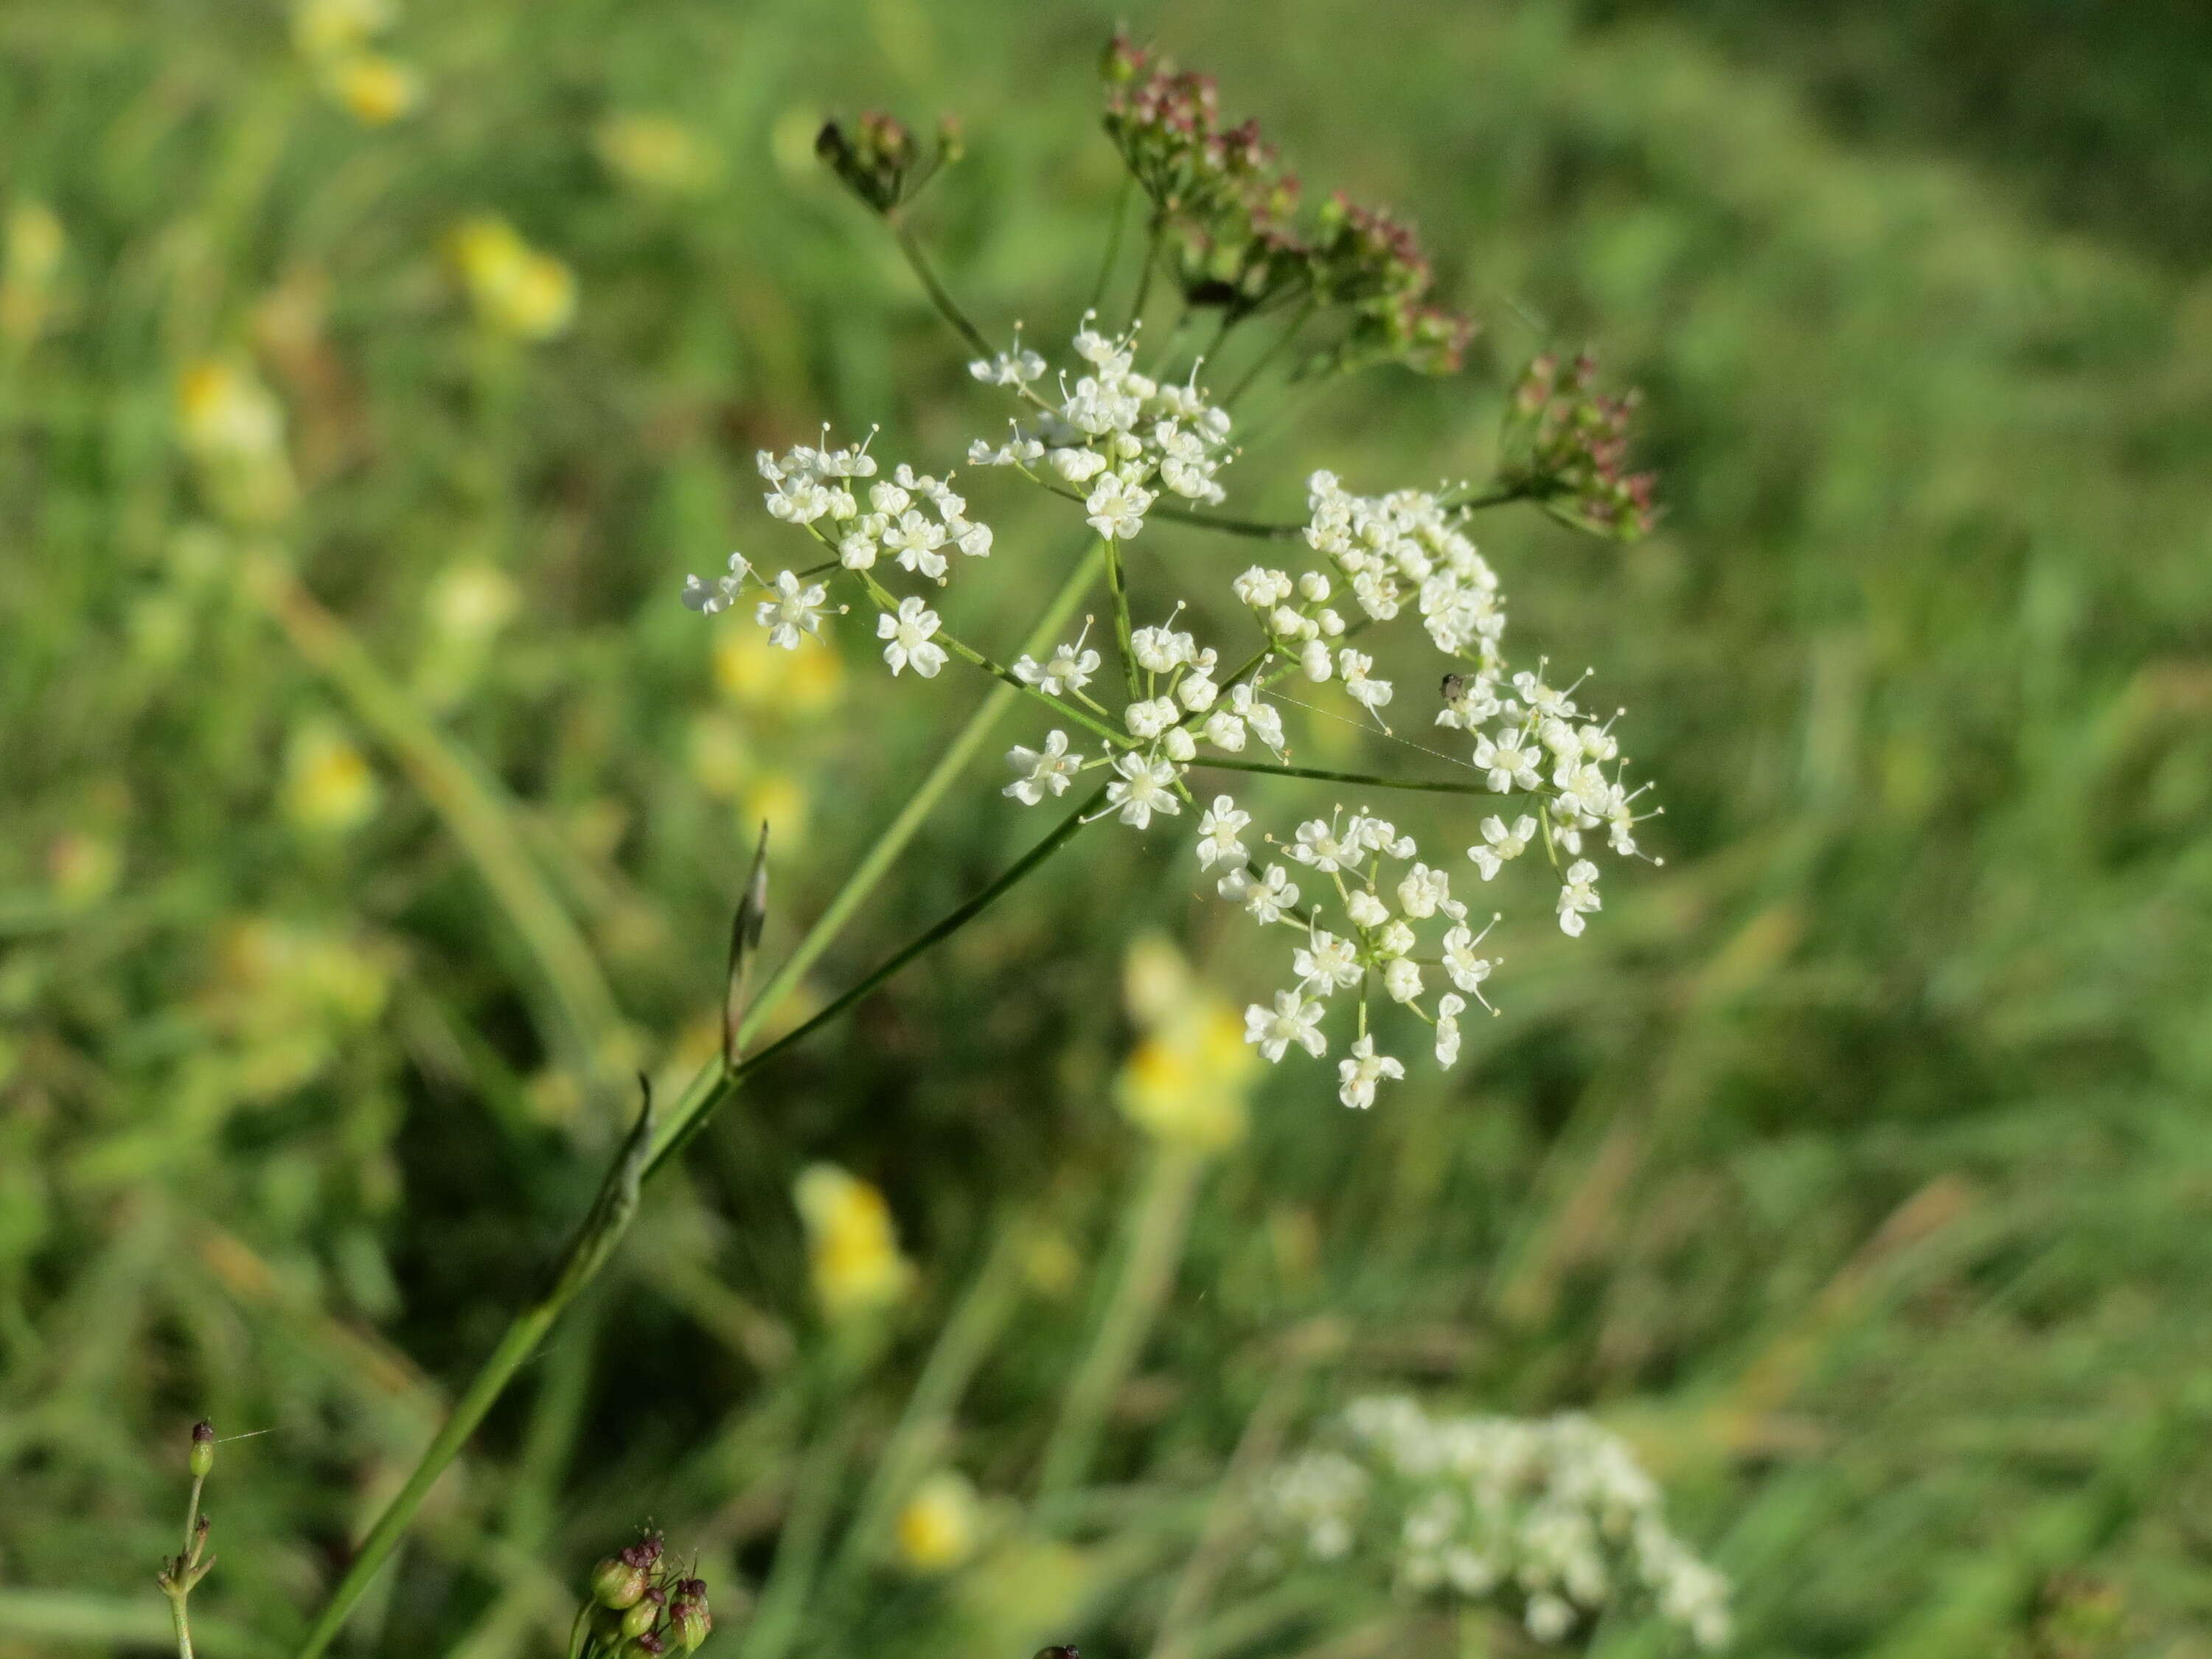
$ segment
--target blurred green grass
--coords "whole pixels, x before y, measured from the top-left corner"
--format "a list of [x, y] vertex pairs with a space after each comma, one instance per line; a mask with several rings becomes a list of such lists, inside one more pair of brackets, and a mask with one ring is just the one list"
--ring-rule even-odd
[[[2165, 65], [2202, 44], [2194, 19], [2082, 37], [2082, 103], [2044, 123], [1960, 86], [2014, 86], [2036, 40], [1971, 27], [1989, 9], [1869, 9], [1853, 25], [1874, 106], [1896, 119], [1839, 125], [1809, 65], [1845, 37], [1771, 13], [1753, 28], [1721, 6], [1608, 8], [1301, 1], [1158, 21], [1317, 185], [1340, 183], [1420, 219], [1492, 358], [1464, 386], [1373, 379], [1310, 408], [1234, 480], [1238, 502], [1286, 507], [1312, 464], [1364, 488], [1481, 469], [1499, 367], [1547, 331], [1646, 387], [1670, 518], [1653, 543], [1621, 552], [1503, 519], [1484, 527], [1518, 636], [1577, 661], [1631, 709], [1632, 748], [1662, 782], [1665, 870], [1625, 880], [1579, 944], [1528, 929], [1505, 940], [1504, 1014], [1451, 1087], [1346, 1114], [1303, 1070], [1271, 1075], [1249, 1139], [1200, 1197], [1171, 1313], [1118, 1403], [1104, 1485], [954, 1582], [848, 1584], [811, 1610], [803, 1650], [1012, 1653], [1079, 1633], [1087, 1655], [1146, 1652], [1197, 1510], [1279, 1365], [1285, 1334], [1322, 1316], [1348, 1334], [1303, 1404], [1418, 1385], [1471, 1405], [1588, 1404], [1632, 1434], [1670, 1487], [1680, 1526], [1739, 1581], [1743, 1653], [2041, 1656], [2212, 1653], [2212, 280], [2151, 201], [2201, 206], [2203, 136], [2171, 108]], [[923, 218], [941, 263], [988, 327], [1056, 331], [1081, 304], [1115, 178], [1089, 68], [1111, 15], [1090, 8], [915, 3], [416, 7], [386, 47], [422, 70], [428, 95], [405, 121], [367, 130], [322, 98], [278, 10], [25, 0], [0, 15], [0, 190], [52, 206], [68, 237], [56, 312], [0, 365], [0, 1654], [108, 1651], [159, 1632], [155, 1559], [173, 1545], [183, 1425], [273, 1431], [224, 1449], [209, 1617], [283, 1641], [568, 1223], [621, 1112], [623, 1063], [667, 1076], [701, 1052], [727, 906], [764, 805], [779, 818], [772, 950], [787, 945], [973, 694], [884, 696], [858, 638], [810, 713], [721, 683], [675, 583], [729, 547], [771, 545], [749, 476], [754, 447], [882, 419], [901, 451], [950, 458], [995, 419], [886, 245], [817, 177], [807, 152], [823, 107], [967, 117], [974, 157], [940, 186]], [[545, 1651], [578, 1570], [648, 1514], [708, 1550], [718, 1583], [758, 1582], [823, 1405], [790, 1173], [831, 1156], [884, 1185], [924, 1282], [875, 1378], [837, 1409], [876, 1445], [1007, 1206], [1044, 1200], [1078, 1262], [1106, 1255], [1143, 1167], [1109, 1086], [1130, 1035], [1116, 1010], [1124, 921], [1171, 929], [1240, 1001], [1268, 977], [1236, 926], [1192, 897], [1172, 839], [1100, 842], [797, 1057], [704, 1142], [649, 1208], [614, 1283], [551, 1348], [441, 1489], [403, 1573], [364, 1622], [363, 1651]], [[301, 579], [515, 804], [487, 854], [458, 839], [401, 749], [367, 726], [235, 579], [263, 553]], [[951, 1443], [987, 1492], [1024, 1495], [1087, 1325], [1091, 1291], [1035, 1274]], [[256, 363], [289, 415], [297, 511], [261, 530], [223, 528], [173, 436], [187, 364]], [[1031, 831], [977, 776], [817, 977], [825, 993], [985, 879]], [[575, 271], [574, 333], [538, 346], [489, 342], [454, 298], [441, 240], [471, 215], [501, 214]], [[568, 1052], [562, 988], [480, 878], [485, 858], [529, 871], [605, 978], [623, 1026]], [[1071, 548], [1069, 526], [1023, 498], [979, 490], [1007, 585], [987, 600], [1001, 635], [1040, 603]], [[715, 175], [689, 194], [624, 185], [592, 135], [623, 112], [665, 115], [696, 134]], [[1433, 1627], [1374, 1628], [1371, 1607], [1321, 1611], [1225, 1652], [1431, 1650]], [[456, 570], [504, 572], [515, 617], [477, 659], [447, 660], [438, 597]], [[370, 759], [369, 812], [319, 831], [297, 792], [319, 733]]]

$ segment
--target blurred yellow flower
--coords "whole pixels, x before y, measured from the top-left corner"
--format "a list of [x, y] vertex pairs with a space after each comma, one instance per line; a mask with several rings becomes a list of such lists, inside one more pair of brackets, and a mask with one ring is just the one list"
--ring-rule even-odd
[[56, 838], [48, 851], [48, 872], [55, 897], [67, 909], [81, 909], [96, 903], [112, 890], [121, 872], [121, 850], [113, 839], [85, 832], [69, 832]]
[[836, 1165], [820, 1162], [804, 1169], [793, 1184], [794, 1200], [807, 1233], [810, 1269], [815, 1292], [828, 1316], [834, 1320], [877, 1312], [900, 1300], [912, 1282], [913, 1268], [899, 1251], [892, 1216], [880, 1191]]
[[331, 59], [324, 69], [324, 82], [332, 98], [366, 125], [386, 125], [412, 112], [420, 104], [425, 93], [421, 76], [410, 67], [380, 54], [367, 52], [347, 52]]
[[1176, 947], [1155, 934], [1133, 940], [1125, 958], [1125, 994], [1133, 1018], [1144, 1036], [1116, 1079], [1116, 1097], [1127, 1117], [1157, 1139], [1203, 1152], [1218, 1152], [1242, 1140], [1248, 1125], [1247, 1098], [1259, 1071], [1258, 1057], [1244, 1040], [1243, 1024], [1232, 1006], [1200, 985]]
[[320, 1014], [337, 1024], [358, 1027], [380, 1013], [390, 991], [391, 971], [381, 959], [340, 938], [257, 915], [235, 921], [222, 935], [216, 998], [228, 1023], [240, 1028], [276, 1030], [297, 1024], [304, 1014]]
[[942, 1573], [963, 1565], [974, 1553], [980, 1528], [981, 1508], [972, 1482], [955, 1470], [939, 1470], [923, 1478], [897, 1516], [896, 1529], [900, 1559], [908, 1568], [921, 1573]]
[[0, 264], [0, 331], [25, 344], [36, 337], [52, 317], [54, 285], [67, 243], [59, 218], [43, 203], [24, 202], [11, 210], [6, 222], [4, 264]]
[[781, 771], [769, 771], [755, 775], [744, 790], [739, 815], [743, 824], [754, 827], [764, 822], [773, 827], [781, 844], [789, 844], [793, 839], [803, 836], [811, 816], [811, 794], [805, 782]]
[[280, 454], [284, 432], [284, 413], [276, 397], [250, 368], [229, 359], [203, 359], [187, 367], [178, 383], [179, 432], [186, 447], [203, 459], [221, 462], [254, 462]]
[[576, 307], [576, 284], [572, 272], [560, 259], [532, 247], [505, 220], [486, 215], [465, 222], [452, 234], [449, 248], [480, 320], [496, 331], [528, 340], [544, 340], [563, 333], [572, 323]]
[[441, 634], [459, 641], [480, 641], [496, 635], [512, 617], [519, 604], [519, 591], [514, 580], [495, 565], [471, 561], [448, 566], [435, 577], [428, 591], [427, 608], [434, 626]]
[[707, 795], [721, 799], [735, 799], [744, 787], [751, 770], [749, 748], [735, 721], [720, 714], [702, 714], [691, 721], [687, 746], [688, 769], [696, 783]]
[[392, 0], [298, 0], [292, 15], [292, 32], [295, 47], [305, 56], [319, 59], [343, 51], [356, 49], [392, 26], [398, 14]]
[[836, 649], [812, 636], [802, 636], [797, 649], [786, 650], [772, 646], [763, 629], [749, 627], [726, 630], [714, 645], [713, 661], [717, 686], [733, 701], [751, 712], [811, 716], [832, 709], [842, 699], [845, 690], [845, 670]]
[[643, 189], [679, 195], [695, 193], [711, 185], [718, 171], [714, 155], [690, 128], [671, 118], [646, 114], [617, 114], [602, 122], [593, 134], [594, 147], [605, 167], [626, 182]]
[[381, 797], [381, 787], [366, 758], [350, 741], [327, 723], [313, 720], [295, 731], [289, 743], [283, 805], [286, 815], [295, 826], [315, 834], [340, 834], [359, 827], [374, 814]]

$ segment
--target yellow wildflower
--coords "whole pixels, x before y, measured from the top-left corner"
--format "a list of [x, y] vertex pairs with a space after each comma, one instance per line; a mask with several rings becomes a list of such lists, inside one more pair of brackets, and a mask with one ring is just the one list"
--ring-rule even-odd
[[52, 315], [54, 283], [66, 246], [64, 228], [53, 211], [43, 204], [29, 201], [15, 206], [7, 218], [4, 264], [0, 266], [0, 330], [18, 342], [29, 343], [42, 331]]
[[287, 816], [296, 826], [313, 833], [343, 833], [357, 828], [374, 814], [380, 799], [381, 787], [365, 756], [344, 736], [325, 723], [312, 721], [295, 732], [289, 745], [287, 778], [282, 801]]
[[324, 70], [325, 83], [333, 99], [366, 125], [386, 125], [412, 112], [422, 100], [424, 88], [421, 76], [409, 66], [377, 52], [348, 52], [330, 59]]
[[716, 684], [731, 699], [751, 713], [812, 716], [836, 707], [845, 692], [845, 672], [836, 649], [812, 636], [803, 636], [797, 649], [785, 650], [771, 645], [765, 633], [756, 627], [726, 629], [714, 646], [713, 662]]
[[485, 215], [464, 222], [451, 236], [451, 252], [480, 319], [494, 331], [528, 340], [549, 339], [566, 331], [574, 319], [577, 285], [568, 267], [555, 257], [533, 248], [505, 220]]
[[669, 118], [647, 114], [617, 114], [602, 122], [593, 134], [594, 146], [604, 165], [626, 182], [644, 189], [678, 195], [696, 193], [712, 185], [717, 170], [714, 154], [687, 126]]
[[70, 832], [57, 838], [48, 850], [48, 872], [55, 896], [66, 909], [82, 909], [96, 903], [112, 890], [121, 872], [121, 849], [112, 838], [83, 832]]
[[793, 1185], [794, 1200], [807, 1233], [810, 1268], [815, 1293], [831, 1319], [866, 1315], [885, 1309], [902, 1297], [912, 1281], [913, 1268], [899, 1251], [893, 1219], [880, 1190], [835, 1165], [819, 1162], [803, 1170]]
[[960, 1566], [972, 1556], [977, 1540], [981, 1509], [972, 1482], [955, 1470], [939, 1470], [922, 1479], [897, 1516], [896, 1530], [901, 1559], [907, 1567], [920, 1573], [941, 1573]]
[[768, 771], [753, 777], [743, 792], [740, 816], [742, 823], [753, 827], [763, 823], [770, 824], [783, 845], [803, 835], [811, 815], [811, 794], [803, 781], [781, 771]]
[[1246, 1101], [1260, 1066], [1233, 1007], [1200, 986], [1176, 948], [1158, 936], [1142, 936], [1132, 944], [1125, 961], [1125, 992], [1130, 1011], [1143, 1036], [1117, 1078], [1116, 1096], [1126, 1116], [1156, 1138], [1203, 1152], [1218, 1152], [1241, 1140], [1247, 1128]]
[[285, 420], [281, 404], [251, 368], [231, 359], [204, 359], [190, 365], [179, 379], [178, 394], [179, 431], [186, 447], [204, 459], [220, 462], [255, 462], [281, 453]]
[[293, 10], [292, 30], [295, 45], [303, 56], [319, 59], [335, 53], [361, 48], [366, 42], [391, 27], [397, 15], [392, 0], [299, 0]]

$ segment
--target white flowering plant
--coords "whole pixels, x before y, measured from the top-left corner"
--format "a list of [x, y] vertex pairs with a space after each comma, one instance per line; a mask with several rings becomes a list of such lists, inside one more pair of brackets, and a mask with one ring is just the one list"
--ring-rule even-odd
[[[1629, 399], [1601, 398], [1589, 362], [1536, 361], [1511, 398], [1494, 477], [1421, 489], [1379, 479], [1363, 495], [1325, 467], [1310, 470], [1302, 514], [1267, 519], [1228, 510], [1245, 396], [1269, 378], [1296, 386], [1377, 367], [1438, 376], [1459, 371], [1474, 325], [1436, 302], [1434, 272], [1408, 225], [1336, 196], [1310, 211], [1253, 124], [1225, 125], [1210, 79], [1173, 70], [1118, 37], [1104, 56], [1105, 127], [1129, 173], [1095, 292], [1055, 364], [1013, 325], [988, 335], [938, 276], [908, 210], [964, 149], [957, 124], [942, 123], [929, 155], [901, 122], [880, 113], [821, 130], [817, 153], [890, 234], [931, 301], [965, 345], [969, 374], [1006, 400], [1006, 419], [946, 460], [1020, 480], [1079, 514], [1091, 542], [1024, 639], [975, 640], [948, 625], [941, 595], [1017, 560], [945, 462], [884, 455], [878, 431], [760, 452], [756, 470], [788, 554], [731, 553], [720, 573], [684, 580], [683, 604], [757, 625], [769, 647], [796, 650], [837, 616], [858, 612], [893, 684], [935, 682], [956, 664], [996, 684], [787, 958], [755, 983], [769, 885], [765, 835], [732, 929], [720, 1050], [663, 1116], [647, 1101], [564, 1258], [511, 1328], [364, 1541], [299, 1651], [319, 1659], [360, 1601], [434, 1483], [550, 1325], [604, 1267], [653, 1175], [672, 1161], [754, 1072], [957, 932], [1091, 826], [1189, 838], [1194, 873], [1284, 947], [1278, 984], [1243, 1013], [1242, 1041], [1265, 1060], [1334, 1060], [1338, 1098], [1365, 1109], [1407, 1071], [1375, 1015], [1390, 1006], [1427, 1026], [1437, 1066], [1457, 1062], [1468, 1007], [1489, 1007], [1491, 912], [1472, 901], [1540, 861], [1556, 925], [1575, 937], [1600, 909], [1600, 858], [1637, 859], [1644, 788], [1630, 781], [1613, 719], [1587, 708], [1586, 680], [1508, 659], [1503, 583], [1474, 537], [1479, 514], [1522, 503], [1589, 532], [1631, 538], [1651, 524], [1651, 479], [1625, 471]], [[1005, 753], [1007, 810], [1058, 807], [1054, 826], [988, 885], [769, 1043], [754, 1046], [767, 1020], [866, 898], [1001, 715], [1018, 702], [1036, 718]], [[1355, 720], [1419, 761], [1401, 774], [1317, 768], [1295, 753], [1284, 709], [1333, 686], [1350, 700]], [[903, 1276], [879, 1204], [830, 1204], [818, 1180], [802, 1206], [881, 1271], [840, 1279], [861, 1303], [893, 1296]], [[1103, 1337], [1044, 1458], [1048, 1491], [1082, 1475], [1121, 1358]], [[1473, 802], [1452, 839], [1425, 848], [1380, 805], [1399, 792]], [[1151, 592], [1130, 552], [1173, 538], [1241, 554], [1174, 562], [1183, 591]], [[1313, 788], [1310, 809], [1267, 826], [1225, 782], [1260, 778]], [[1183, 1146], [1158, 1165], [1157, 1212], [1176, 1215], [1200, 1155]], [[1133, 204], [1142, 215], [1141, 254], [1126, 300], [1114, 293]], [[1138, 1330], [1152, 1291], [1133, 1266], [1115, 1330]], [[1167, 284], [1180, 301], [1180, 321], [1148, 334], [1148, 307]], [[1184, 620], [1219, 611], [1239, 623], [1219, 640]], [[1230, 342], [1243, 352], [1234, 382], [1216, 384]], [[1554, 1622], [1530, 1591], [1530, 1628]]]
[[1257, 1503], [1265, 1541], [1255, 1565], [1276, 1571], [1289, 1559], [1334, 1569], [1378, 1572], [1402, 1593], [1504, 1607], [1540, 1643], [1559, 1643], [1589, 1632], [1601, 1618], [1649, 1611], [1700, 1650], [1725, 1646], [1731, 1630], [1728, 1582], [1692, 1553], [1664, 1523], [1658, 1488], [1622, 1440], [1578, 1413], [1538, 1419], [1476, 1415], [1437, 1418], [1405, 1396], [1376, 1396], [1353, 1401], [1332, 1426], [1325, 1443], [1306, 1449], [1269, 1472]]
[[[1431, 271], [1409, 228], [1340, 199], [1301, 222], [1295, 188], [1250, 124], [1224, 127], [1211, 81], [1157, 66], [1120, 40], [1106, 54], [1107, 126], [1152, 210], [1139, 289], [1119, 325], [1086, 310], [1056, 366], [1012, 330], [997, 348], [947, 292], [902, 215], [906, 203], [959, 147], [952, 128], [926, 170], [905, 128], [883, 115], [825, 129], [818, 148], [859, 198], [884, 216], [933, 299], [975, 354], [969, 372], [1014, 404], [1005, 431], [970, 442], [968, 466], [1009, 471], [1078, 509], [1095, 538], [1111, 617], [1030, 650], [1007, 650], [955, 635], [933, 605], [937, 592], [988, 562], [999, 541], [952, 480], [877, 457], [873, 437], [757, 456], [768, 513], [811, 539], [815, 559], [771, 573], [738, 552], [718, 577], [686, 579], [684, 602], [703, 613], [745, 607], [775, 644], [794, 647], [836, 611], [871, 611], [889, 672], [932, 679], [953, 659], [1016, 690], [1042, 717], [1039, 737], [1008, 750], [1006, 797], [1030, 807], [1079, 791], [1063, 831], [1108, 818], [1140, 833], [1195, 827], [1195, 863], [1222, 900], [1285, 936], [1289, 982], [1247, 1012], [1247, 1038], [1268, 1059], [1335, 1056], [1340, 1100], [1365, 1109], [1406, 1066], [1378, 1048], [1370, 1010], [1398, 1004], [1431, 1028], [1436, 1064], [1455, 1064], [1469, 1005], [1491, 1006], [1484, 988], [1500, 958], [1481, 949], [1498, 914], [1475, 915], [1469, 900], [1532, 849], [1551, 867], [1557, 925], [1576, 937], [1601, 908], [1599, 857], [1635, 858], [1647, 790], [1630, 781], [1613, 720], [1585, 707], [1584, 683], [1507, 661], [1503, 586], [1471, 533], [1480, 511], [1527, 501], [1593, 532], [1630, 537], [1650, 526], [1651, 478], [1623, 471], [1630, 399], [1599, 397], [1587, 356], [1564, 373], [1548, 356], [1532, 364], [1511, 400], [1501, 473], [1492, 483], [1356, 494], [1326, 469], [1310, 473], [1304, 517], [1276, 522], [1225, 515], [1239, 397], [1272, 362], [1300, 380], [1384, 362], [1435, 374], [1456, 369], [1472, 325], [1430, 303]], [[1179, 624], [1196, 593], [1140, 594], [1131, 577], [1130, 549], [1146, 533], [1266, 544], [1262, 558], [1224, 560], [1216, 580], [1249, 623], [1240, 637], [1210, 641]], [[1309, 767], [1292, 756], [1282, 707], [1333, 681], [1382, 736], [1422, 757], [1422, 771], [1371, 775]], [[1270, 830], [1207, 774], [1292, 777], [1363, 792], [1316, 800], [1315, 816]], [[1464, 840], [1427, 851], [1372, 804], [1395, 790], [1476, 798]], [[1146, 349], [1142, 313], [1155, 270], [1175, 279], [1189, 316], [1218, 313], [1206, 349]], [[1280, 330], [1232, 389], [1217, 395], [1210, 370], [1232, 331], [1273, 319]], [[1429, 742], [1400, 737], [1392, 716], [1431, 726]]]

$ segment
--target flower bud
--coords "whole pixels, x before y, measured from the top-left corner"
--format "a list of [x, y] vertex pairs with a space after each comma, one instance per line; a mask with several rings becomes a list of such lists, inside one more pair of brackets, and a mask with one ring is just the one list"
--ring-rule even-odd
[[627, 1550], [623, 1556], [607, 1558], [596, 1565], [591, 1579], [592, 1597], [604, 1607], [615, 1610], [628, 1609], [638, 1602], [644, 1595], [647, 1581], [644, 1567], [627, 1561]]
[[625, 1613], [622, 1624], [623, 1633], [627, 1637], [641, 1636], [652, 1630], [658, 1623], [666, 1600], [666, 1592], [657, 1585], [648, 1587], [640, 1599]]
[[680, 1597], [672, 1605], [670, 1613], [670, 1627], [675, 1643], [687, 1653], [696, 1651], [713, 1629], [711, 1616], [704, 1600]]
[[204, 1419], [194, 1425], [191, 1431], [191, 1447], [188, 1462], [190, 1472], [196, 1480], [203, 1480], [211, 1472], [214, 1462], [215, 1431], [210, 1422]]
[[661, 1637], [649, 1632], [634, 1637], [620, 1649], [618, 1659], [659, 1659], [667, 1652], [667, 1645]]
[[965, 157], [964, 125], [959, 115], [949, 113], [940, 117], [936, 131], [939, 164], [957, 162]]

